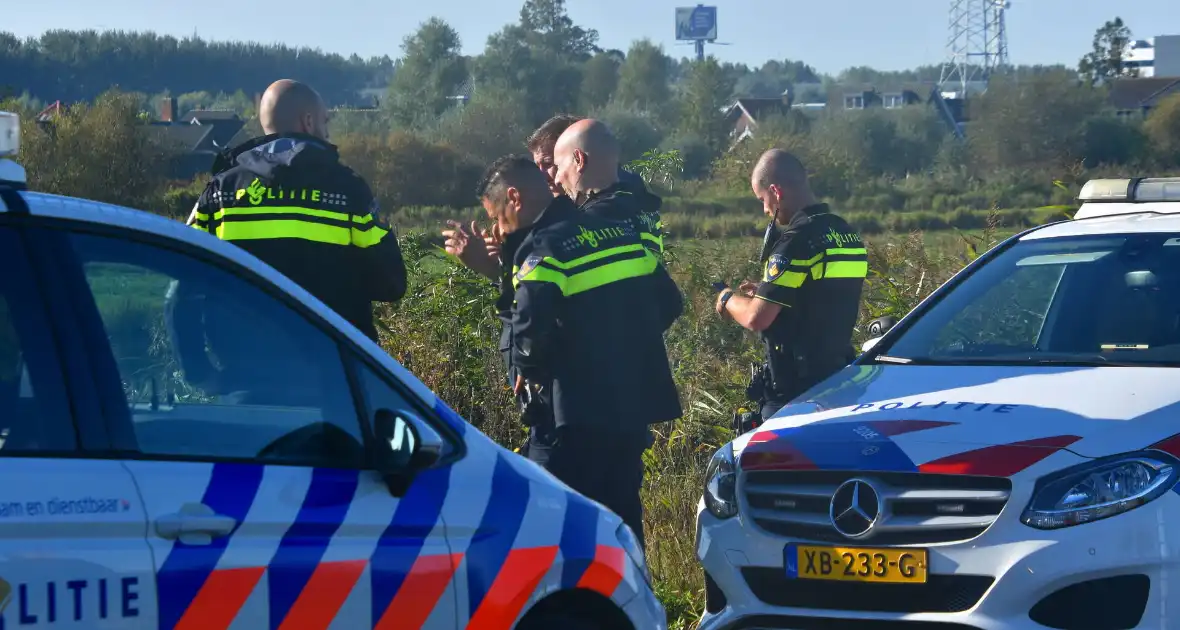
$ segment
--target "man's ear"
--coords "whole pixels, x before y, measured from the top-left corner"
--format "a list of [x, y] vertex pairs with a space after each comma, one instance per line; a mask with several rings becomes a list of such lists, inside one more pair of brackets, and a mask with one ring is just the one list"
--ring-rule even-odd
[[575, 163], [578, 166], [579, 170], [583, 170], [586, 168], [587, 160], [588, 156], [583, 150], [579, 149], [575, 149], [573, 156]]
[[783, 196], [781, 188], [776, 184], [770, 184], [767, 188], [767, 192], [772, 200], [777, 203], [781, 202]]
[[515, 187], [509, 186], [506, 191], [506, 196], [508, 200], [508, 204], [512, 207], [514, 211], [518, 212], [521, 206], [521, 195], [519, 190]]

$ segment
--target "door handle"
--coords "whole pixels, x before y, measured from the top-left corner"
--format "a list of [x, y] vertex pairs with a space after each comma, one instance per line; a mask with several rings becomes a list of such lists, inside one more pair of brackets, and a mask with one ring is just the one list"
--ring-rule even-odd
[[195, 545], [210, 544], [214, 537], [223, 537], [231, 534], [239, 523], [234, 518], [217, 514], [207, 506], [197, 502], [183, 505], [179, 512], [158, 517], [155, 521], [155, 531], [158, 536], [165, 539], [178, 540], [183, 543]]

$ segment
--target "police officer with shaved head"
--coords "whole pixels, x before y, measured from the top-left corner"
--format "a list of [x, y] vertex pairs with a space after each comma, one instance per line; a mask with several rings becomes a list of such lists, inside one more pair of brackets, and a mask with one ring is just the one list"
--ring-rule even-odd
[[379, 219], [377, 202], [365, 180], [339, 161], [338, 149], [329, 142], [328, 111], [319, 94], [308, 85], [292, 80], [280, 80], [270, 85], [260, 100], [259, 117], [265, 135], [248, 141], [218, 156], [213, 167], [213, 176], [198, 201], [189, 222], [195, 227], [244, 248], [293, 280], [375, 341], [378, 337], [372, 311], [372, 303], [399, 301], [406, 289], [406, 271], [395, 233]]
[[744, 282], [735, 290], [727, 286], [721, 288], [715, 302], [716, 312], [761, 335], [766, 350], [766, 363], [756, 372], [748, 394], [759, 406], [759, 411], [740, 424], [739, 429], [744, 432], [844, 366], [855, 357], [851, 339], [858, 318], [861, 295], [868, 268], [865, 245], [857, 231], [813, 195], [805, 168], [796, 156], [776, 148], [763, 154], [753, 170], [750, 186], [772, 222], [763, 252], [761, 280]]
[[507, 320], [512, 386], [524, 404], [523, 420], [530, 430], [527, 456], [579, 492], [617, 512], [642, 540], [642, 508], [640, 490], [644, 474], [642, 454], [651, 443], [650, 425], [680, 418], [680, 403], [662, 337], [683, 310], [682, 296], [655, 253], [646, 248], [632, 226], [582, 212], [567, 195], [552, 195], [545, 177], [528, 155], [504, 157], [490, 166], [477, 191], [482, 204], [504, 239], [504, 250], [513, 252], [510, 280], [515, 292]]

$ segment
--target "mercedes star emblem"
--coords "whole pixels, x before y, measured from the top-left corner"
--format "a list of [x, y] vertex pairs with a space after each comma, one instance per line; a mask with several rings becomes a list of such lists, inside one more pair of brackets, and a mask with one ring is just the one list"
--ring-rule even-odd
[[846, 481], [838, 487], [832, 497], [830, 505], [830, 519], [836, 531], [848, 538], [862, 538], [869, 534], [878, 521], [882, 510], [880, 495], [876, 489], [866, 480], [854, 478]]

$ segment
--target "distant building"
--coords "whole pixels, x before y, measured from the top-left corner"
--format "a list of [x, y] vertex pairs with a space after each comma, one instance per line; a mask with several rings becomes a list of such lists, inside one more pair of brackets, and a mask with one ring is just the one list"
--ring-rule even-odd
[[1163, 98], [1180, 93], [1180, 76], [1175, 77], [1127, 78], [1117, 79], [1111, 82], [1108, 102], [1117, 115], [1124, 117], [1141, 118], [1147, 115]]
[[860, 110], [878, 107], [886, 109], [898, 109], [912, 105], [924, 104], [925, 100], [922, 95], [931, 92], [933, 85], [910, 84], [880, 88], [874, 85], [862, 84], [840, 84], [832, 87], [828, 93], [828, 107], [833, 110]]
[[731, 137], [735, 143], [752, 136], [759, 120], [778, 114], [784, 114], [791, 110], [792, 98], [789, 89], [779, 98], [740, 98], [732, 105], [723, 112], [727, 123], [731, 128]]
[[188, 180], [208, 173], [217, 154], [248, 139], [248, 133], [245, 128], [246, 122], [233, 110], [192, 110], [179, 116], [176, 98], [166, 97], [161, 100], [157, 119], [149, 124], [151, 130], [156, 133], [161, 141], [179, 152], [170, 169], [173, 178]]
[[1123, 69], [1128, 72], [1135, 71], [1140, 78], [1173, 78], [1180, 77], [1180, 35], [1162, 35], [1132, 42], [1122, 63]]
[[843, 111], [863, 110], [876, 108], [894, 110], [915, 106], [934, 106], [940, 117], [956, 135], [962, 136], [966, 115], [964, 99], [951, 98], [951, 94], [941, 93], [935, 83], [907, 83], [903, 84], [879, 86], [868, 84], [838, 84], [827, 87], [825, 102], [807, 103], [794, 103], [794, 90], [789, 89], [779, 98], [740, 98], [722, 112], [731, 128], [730, 136], [734, 145], [754, 135], [760, 121], [776, 114], [784, 114], [794, 109], [808, 114]]

